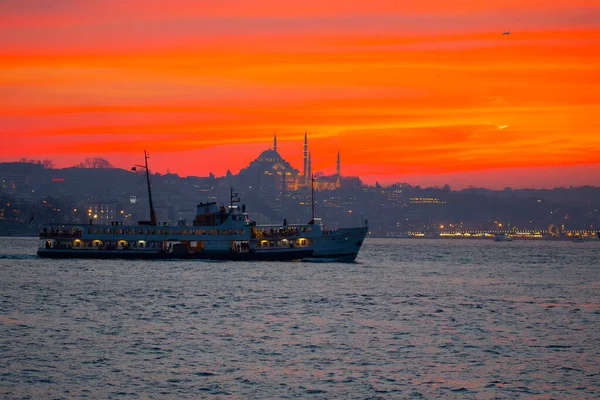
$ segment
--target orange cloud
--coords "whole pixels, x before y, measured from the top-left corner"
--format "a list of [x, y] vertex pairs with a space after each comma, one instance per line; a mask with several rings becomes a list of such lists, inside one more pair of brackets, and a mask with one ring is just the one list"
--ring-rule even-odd
[[[340, 148], [345, 172], [385, 181], [429, 174], [457, 174], [517, 167], [540, 171], [542, 167], [600, 165], [600, 143], [596, 116], [599, 106], [600, 29], [593, 19], [596, 2], [584, 1], [573, 4], [562, 1], [531, 2], [505, 1], [500, 5], [473, 1], [446, 2], [430, 0], [406, 5], [394, 1], [366, 2], [305, 2], [292, 5], [272, 1], [182, 1], [166, 10], [154, 0], [143, 3], [84, 2], [62, 1], [42, 9], [2, 2], [0, 9], [0, 161], [31, 157], [53, 158], [59, 165], [75, 158], [104, 153], [122, 160], [134, 159], [144, 147], [164, 156], [163, 168], [178, 164], [182, 175], [238, 171], [256, 156], [252, 151], [269, 146], [273, 132], [277, 131], [284, 157], [300, 166], [302, 133], [308, 128], [315, 170], [334, 171], [336, 151]], [[179, 162], [177, 154], [213, 154], [230, 161], [216, 163], [194, 156], [194, 165]], [[589, 173], [589, 184], [600, 184], [597, 176]], [[500, 33], [511, 28], [509, 37]]]

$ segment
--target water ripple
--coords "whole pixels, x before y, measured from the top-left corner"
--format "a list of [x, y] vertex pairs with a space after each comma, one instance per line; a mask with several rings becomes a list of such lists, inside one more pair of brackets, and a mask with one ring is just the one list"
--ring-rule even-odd
[[250, 263], [171, 261], [44, 260], [33, 256], [37, 240], [0, 238], [0, 397], [5, 398], [236, 398], [387, 399], [410, 398], [599, 398], [600, 275], [598, 271], [600, 248], [595, 242], [575, 247], [570, 243], [512, 242], [503, 247], [491, 241], [395, 240], [367, 240], [356, 263]]

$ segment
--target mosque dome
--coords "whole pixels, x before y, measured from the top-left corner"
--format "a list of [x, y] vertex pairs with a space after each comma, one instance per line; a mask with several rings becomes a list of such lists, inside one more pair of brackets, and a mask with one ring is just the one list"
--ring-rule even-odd
[[283, 160], [279, 154], [275, 151], [271, 149], [270, 149], [263, 151], [259, 156], [256, 161], [263, 162], [274, 162], [283, 161]]

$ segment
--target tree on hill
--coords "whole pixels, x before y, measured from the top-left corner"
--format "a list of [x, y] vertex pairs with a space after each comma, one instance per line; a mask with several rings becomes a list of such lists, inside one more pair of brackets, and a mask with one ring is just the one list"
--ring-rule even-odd
[[55, 165], [52, 161], [47, 159], [41, 160], [29, 159], [25, 158], [21, 158], [19, 161], [20, 163], [24, 163], [42, 165], [43, 168], [48, 169], [52, 169], [56, 166]]
[[45, 159], [42, 162], [42, 164], [43, 168], [48, 169], [54, 169], [55, 167], [55, 165], [51, 160]]
[[107, 160], [99, 157], [95, 157], [93, 158], [87, 158], [83, 161], [75, 166], [77, 168], [114, 168], [114, 166]]

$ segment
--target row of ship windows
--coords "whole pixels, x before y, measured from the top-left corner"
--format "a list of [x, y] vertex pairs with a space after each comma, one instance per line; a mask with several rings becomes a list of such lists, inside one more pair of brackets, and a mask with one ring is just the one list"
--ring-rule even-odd
[[[291, 240], [289, 241], [261, 241], [257, 243], [257, 247], [265, 247], [263, 248], [272, 247], [293, 247], [294, 243], [295, 241]], [[295, 244], [298, 245], [302, 246], [307, 245], [307, 240], [305, 239], [296, 239]]]
[[276, 229], [278, 228], [272, 229], [274, 228], [267, 229], [263, 228], [259, 229], [260, 228], [256, 228], [253, 230], [257, 233], [264, 233], [271, 232], [269, 233], [280, 232], [293, 232], [297, 234], [299, 232], [311, 232], [313, 228], [309, 227], [302, 227], [300, 228], [292, 226], [287, 226], [289, 227], [282, 228]]
[[223, 235], [239, 235], [237, 234], [245, 235], [246, 233], [245, 229], [239, 230], [238, 229], [232, 230], [233, 229], [226, 230], [212, 229], [208, 230], [204, 229], [190, 230], [160, 229], [144, 229], [104, 228], [88, 228], [88, 234], [119, 234], [134, 235], [138, 234], [153, 235]]

